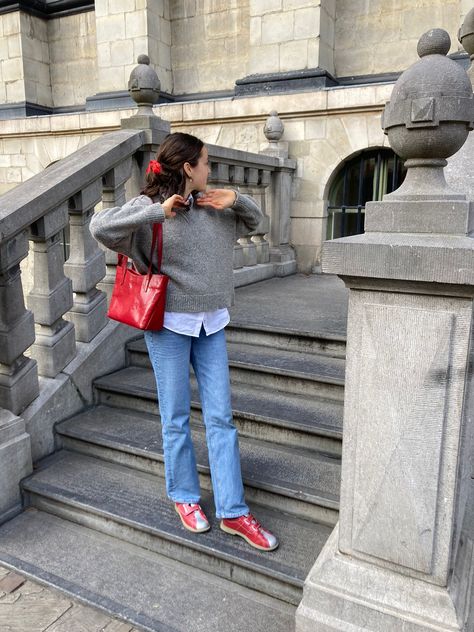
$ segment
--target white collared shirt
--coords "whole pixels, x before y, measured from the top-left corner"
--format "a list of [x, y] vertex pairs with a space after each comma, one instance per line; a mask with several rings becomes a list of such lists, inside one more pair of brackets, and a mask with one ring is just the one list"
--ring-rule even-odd
[[207, 312], [188, 313], [182, 312], [171, 312], [165, 311], [164, 318], [164, 328], [168, 329], [177, 333], [195, 337], [199, 337], [202, 325], [207, 336], [222, 330], [230, 321], [230, 316], [227, 308], [222, 308], [213, 311]]

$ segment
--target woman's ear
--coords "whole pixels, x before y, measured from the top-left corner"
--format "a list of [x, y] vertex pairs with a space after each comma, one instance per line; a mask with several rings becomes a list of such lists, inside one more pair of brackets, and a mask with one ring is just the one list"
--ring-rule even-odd
[[189, 162], [185, 162], [183, 165], [183, 167], [185, 174], [188, 178], [191, 178], [192, 174], [192, 168]]

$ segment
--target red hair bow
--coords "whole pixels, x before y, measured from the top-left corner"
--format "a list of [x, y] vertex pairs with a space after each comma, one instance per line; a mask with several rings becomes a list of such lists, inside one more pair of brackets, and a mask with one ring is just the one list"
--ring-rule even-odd
[[161, 173], [161, 165], [158, 161], [154, 160], [151, 160], [146, 171], [147, 175], [150, 171], [153, 171], [153, 173], [157, 174]]

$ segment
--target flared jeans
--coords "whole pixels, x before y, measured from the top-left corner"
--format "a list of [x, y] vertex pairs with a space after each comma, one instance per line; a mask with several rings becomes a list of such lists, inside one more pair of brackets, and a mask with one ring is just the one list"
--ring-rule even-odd
[[162, 430], [165, 467], [166, 489], [168, 497], [175, 502], [186, 503], [198, 503], [200, 499], [200, 488], [195, 453], [190, 431], [190, 406], [191, 402], [190, 363], [197, 378], [205, 427], [214, 500], [217, 519], [232, 518], [249, 513], [249, 509], [245, 502], [241, 471], [238, 433], [232, 418], [229, 371], [224, 329], [208, 336], [202, 327], [199, 337], [188, 336], [165, 329], [158, 331], [145, 331], [145, 339], [157, 384]]

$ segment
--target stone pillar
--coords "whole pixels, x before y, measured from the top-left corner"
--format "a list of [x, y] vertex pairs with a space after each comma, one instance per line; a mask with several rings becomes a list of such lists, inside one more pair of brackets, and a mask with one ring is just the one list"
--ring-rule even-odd
[[[296, 88], [320, 88], [334, 84], [334, 45], [336, 0], [324, 0], [312, 3], [250, 0], [249, 4], [250, 18], [250, 51], [247, 77], [237, 81], [236, 94], [243, 94], [261, 91], [263, 83], [266, 90], [281, 90], [283, 78]], [[278, 86], [273, 75], [278, 75]]]
[[0, 28], [2, 35], [1, 49], [2, 53], [2, 80], [0, 88], [0, 103], [11, 103], [16, 114], [20, 116], [49, 113], [53, 104], [50, 74], [50, 59], [47, 24], [47, 20], [29, 14], [22, 11], [15, 11], [0, 15]]
[[88, 107], [96, 108], [99, 102], [117, 104], [128, 96], [124, 91], [124, 87], [139, 55], [144, 54], [149, 56], [151, 65], [161, 75], [164, 92], [172, 92], [171, 56], [171, 26], [169, 8], [169, 0], [143, 0], [139, 3], [116, 0], [95, 0], [97, 50], [98, 84], [102, 92], [88, 100]]
[[288, 142], [282, 141], [284, 126], [276, 111], [272, 111], [265, 124], [264, 132], [269, 144], [260, 153], [278, 158], [281, 165], [272, 174], [271, 186], [266, 189], [266, 206], [269, 210], [270, 222], [270, 261], [274, 263], [276, 276], [286, 276], [296, 272], [296, 258], [294, 250], [290, 244], [290, 234], [291, 220], [290, 216], [291, 204], [291, 187], [293, 171], [288, 165]]
[[418, 48], [421, 59], [399, 78], [382, 120], [392, 148], [405, 160], [408, 172], [401, 189], [366, 207], [366, 234], [324, 243], [322, 271], [339, 275], [350, 289], [349, 304], [340, 519], [305, 582], [304, 595], [296, 615], [297, 632], [322, 631], [468, 631], [466, 621], [474, 570], [474, 556], [461, 555], [461, 529], [471, 488], [470, 463], [473, 447], [473, 388], [471, 333], [473, 325], [474, 287], [474, 209], [465, 196], [448, 189], [443, 171], [447, 158], [462, 146], [474, 121], [474, 102], [470, 83], [463, 69], [445, 56], [450, 48], [449, 35], [438, 28], [421, 37]]

